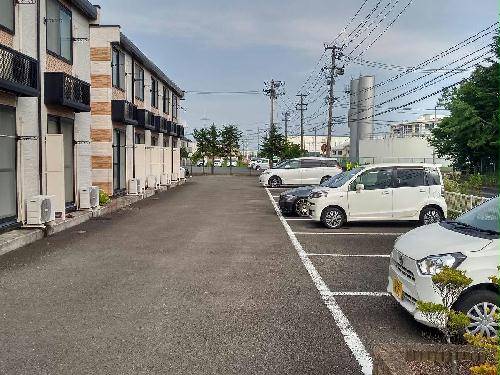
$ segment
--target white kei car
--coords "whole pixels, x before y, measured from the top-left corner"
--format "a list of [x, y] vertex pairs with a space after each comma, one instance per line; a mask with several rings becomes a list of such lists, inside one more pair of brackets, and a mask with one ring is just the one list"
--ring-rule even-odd
[[447, 214], [447, 205], [444, 198], [444, 189], [442, 185], [442, 178], [438, 165], [428, 164], [406, 163], [404, 164], [382, 164], [363, 166], [344, 173], [331, 185], [314, 189], [309, 196], [309, 216], [315, 221], [321, 222], [327, 227], [333, 229], [340, 228], [345, 222], [360, 221], [405, 221], [418, 220], [425, 225], [444, 220]]
[[496, 197], [460, 216], [454, 221], [447, 221], [417, 228], [403, 235], [396, 241], [391, 257], [387, 291], [418, 321], [427, 325], [432, 325], [416, 308], [416, 301], [442, 303], [441, 297], [433, 287], [432, 276], [440, 272], [445, 266], [465, 271], [467, 276], [473, 279], [472, 283], [455, 302], [453, 308], [468, 315], [471, 321], [467, 331], [472, 334], [481, 334], [489, 337], [498, 336], [498, 325], [493, 316], [499, 312], [499, 288], [488, 279], [492, 276], [498, 276], [499, 256], [499, 198]]
[[272, 187], [279, 187], [283, 185], [318, 185], [343, 171], [336, 159], [317, 157], [302, 157], [281, 162], [271, 169], [266, 169], [260, 176], [259, 180], [261, 184]]

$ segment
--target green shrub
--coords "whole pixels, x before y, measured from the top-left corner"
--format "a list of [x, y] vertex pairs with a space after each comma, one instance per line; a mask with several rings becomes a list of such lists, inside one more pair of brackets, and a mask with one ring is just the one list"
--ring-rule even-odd
[[99, 196], [99, 203], [101, 206], [105, 206], [106, 205], [110, 202], [110, 198], [108, 194], [105, 192], [101, 190], [100, 189]]

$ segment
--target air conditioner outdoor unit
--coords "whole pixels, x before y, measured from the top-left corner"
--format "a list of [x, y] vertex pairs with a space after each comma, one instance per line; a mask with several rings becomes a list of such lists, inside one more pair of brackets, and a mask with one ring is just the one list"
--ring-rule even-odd
[[162, 186], [167, 186], [171, 184], [171, 182], [170, 175], [165, 173], [161, 175], [160, 182]]
[[26, 225], [42, 225], [50, 222], [55, 220], [55, 196], [44, 196], [41, 195], [33, 197], [27, 201], [26, 210]]
[[79, 209], [90, 209], [95, 208], [99, 206], [99, 194], [100, 190], [98, 186], [92, 186], [90, 187], [84, 187], [80, 188], [79, 205]]
[[147, 188], [153, 189], [157, 189], [158, 185], [157, 178], [155, 175], [149, 175], [147, 178]]
[[141, 179], [137, 179], [137, 188], [138, 194], [143, 194], [145, 189], [145, 184], [143, 180]]
[[128, 194], [131, 195], [138, 195], [140, 190], [140, 185], [139, 180], [138, 180], [134, 178], [128, 181]]

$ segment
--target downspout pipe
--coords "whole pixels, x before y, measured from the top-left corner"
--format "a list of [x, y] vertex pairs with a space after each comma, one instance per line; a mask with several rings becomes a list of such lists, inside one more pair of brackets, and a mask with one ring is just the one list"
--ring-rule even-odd
[[37, 21], [36, 19], [37, 27], [37, 49], [38, 71], [38, 86], [39, 90], [37, 107], [38, 117], [38, 139], [39, 143], [38, 147], [39, 169], [39, 191], [41, 196], [44, 192], [43, 191], [43, 148], [42, 125], [41, 113], [42, 111], [41, 105], [42, 87], [41, 82], [42, 78], [41, 63], [41, 40], [40, 42], [41, 34], [41, 29], [40, 25], [41, 17], [40, 1], [37, 1]]

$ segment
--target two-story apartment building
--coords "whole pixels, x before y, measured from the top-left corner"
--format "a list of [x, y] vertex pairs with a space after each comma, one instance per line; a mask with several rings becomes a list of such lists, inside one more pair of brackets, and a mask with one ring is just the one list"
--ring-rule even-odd
[[41, 0], [33, 2], [21, 2], [13, 0], [0, 0], [0, 192], [0, 226], [22, 221], [25, 214], [24, 205], [27, 199], [39, 194], [55, 196], [56, 211], [63, 214], [67, 207], [74, 207], [78, 198], [77, 193], [79, 186], [90, 185], [90, 66], [90, 44], [89, 38], [90, 24], [96, 20], [98, 10], [86, 0]]
[[184, 128], [179, 125], [179, 101], [185, 93], [128, 38], [122, 33], [119, 25], [96, 25], [91, 26], [90, 32], [91, 50], [92, 119], [91, 138], [92, 182], [111, 195], [126, 192], [130, 184], [138, 180], [143, 187], [153, 187], [152, 184], [165, 184], [179, 178], [180, 156], [180, 140], [184, 135]]

